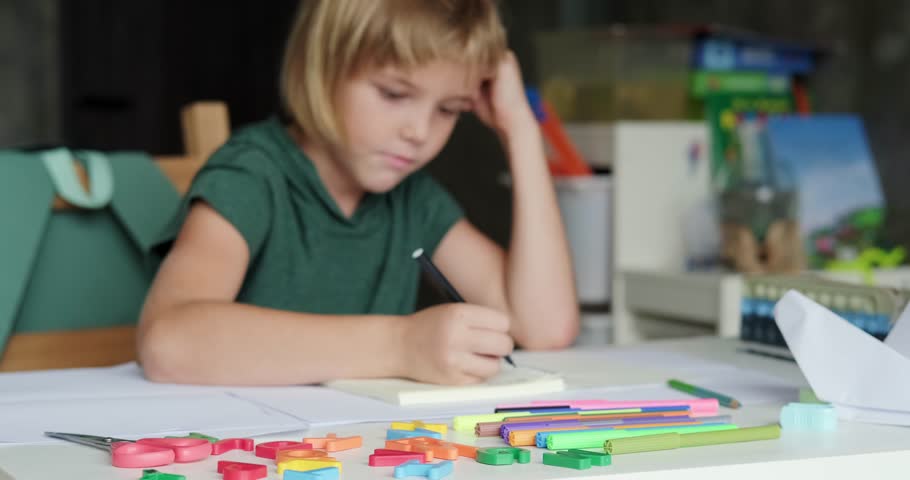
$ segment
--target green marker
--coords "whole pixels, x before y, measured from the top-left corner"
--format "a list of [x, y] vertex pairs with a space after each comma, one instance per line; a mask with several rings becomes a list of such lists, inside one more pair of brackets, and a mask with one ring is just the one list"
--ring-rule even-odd
[[702, 425], [662, 427], [638, 429], [613, 429], [561, 432], [553, 432], [546, 437], [547, 449], [556, 450], [587, 448], [602, 448], [607, 440], [622, 438], [668, 433], [708, 432], [737, 429], [737, 425], [729, 424], [720, 424], [716, 425]]
[[668, 382], [668, 386], [674, 389], [702, 398], [716, 398], [721, 405], [730, 408], [738, 408], [742, 405], [739, 401], [728, 396], [706, 389], [692, 385], [686, 383], [675, 379], [670, 379]]
[[605, 441], [604, 450], [611, 455], [652, 451], [666, 450], [680, 448], [721, 444], [754, 441], [776, 439], [780, 437], [780, 425], [775, 424], [765, 426], [741, 428], [733, 430], [691, 433], [671, 433], [612, 439]]

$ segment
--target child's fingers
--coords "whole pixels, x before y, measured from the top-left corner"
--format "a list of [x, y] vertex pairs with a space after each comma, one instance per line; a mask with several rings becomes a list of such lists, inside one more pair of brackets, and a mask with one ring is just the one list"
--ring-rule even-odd
[[491, 80], [487, 79], [482, 83], [480, 91], [474, 101], [474, 106], [473, 111], [484, 123], [491, 125], [493, 114], [491, 103]]
[[471, 336], [469, 346], [473, 353], [497, 357], [501, 357], [512, 353], [514, 346], [512, 338], [507, 334], [489, 331], [484, 331], [475, 329], [476, 334]]
[[462, 370], [464, 375], [475, 378], [478, 381], [482, 381], [495, 375], [499, 372], [501, 365], [501, 361], [499, 357], [492, 357], [488, 356], [471, 354], [466, 356], [462, 362]]
[[489, 330], [502, 333], [507, 332], [510, 326], [510, 319], [508, 315], [500, 311], [485, 307], [475, 306], [471, 306], [474, 307], [464, 313], [465, 325], [472, 329]]
[[474, 375], [468, 374], [461, 374], [461, 380], [460, 385], [469, 385], [481, 383], [485, 380], [486, 377], [482, 377]]
[[488, 125], [492, 125], [492, 112], [489, 106], [489, 104], [484, 101], [482, 102], [478, 102], [474, 108], [474, 114], [484, 123]]

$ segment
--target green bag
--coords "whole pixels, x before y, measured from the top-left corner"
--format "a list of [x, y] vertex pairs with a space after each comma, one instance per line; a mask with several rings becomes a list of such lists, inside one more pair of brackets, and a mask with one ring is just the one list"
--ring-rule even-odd
[[[73, 330], [135, 324], [155, 270], [148, 250], [178, 209], [180, 196], [170, 181], [146, 154], [134, 152], [103, 153], [90, 151], [70, 152], [64, 148], [37, 152], [0, 149], [0, 228], [3, 238], [0, 248], [0, 349], [2, 353], [10, 333]], [[73, 162], [79, 160], [85, 167], [91, 185], [88, 192], [82, 189]], [[79, 208], [51, 211], [55, 194]]]

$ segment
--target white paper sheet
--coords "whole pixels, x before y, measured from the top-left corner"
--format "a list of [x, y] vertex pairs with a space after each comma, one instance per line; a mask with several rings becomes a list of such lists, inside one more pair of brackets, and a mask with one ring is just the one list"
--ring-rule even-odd
[[[721, 369], [714, 368], [702, 374], [693, 373], [679, 379], [691, 384], [727, 395], [738, 400], [744, 406], [786, 403], [798, 400], [799, 385], [759, 372], [733, 367], [728, 367]], [[662, 382], [644, 385], [630, 385], [606, 387], [573, 392], [571, 398], [601, 398], [611, 400], [667, 400], [693, 397], [683, 392], [673, 389], [666, 385], [666, 374]]]
[[[232, 392], [239, 397], [259, 403], [307, 420], [312, 427], [377, 421], [412, 420], [428, 420], [448, 418], [458, 415], [492, 412], [498, 402], [491, 401], [425, 406], [399, 406], [378, 400], [320, 387], [308, 386], [302, 387], [249, 388]], [[541, 395], [533, 398], [540, 399]]]
[[733, 367], [723, 370], [716, 370], [710, 373], [702, 375], [695, 374], [690, 377], [679, 379], [703, 388], [718, 392], [736, 399], [744, 406], [794, 402], [799, 400], [799, 385], [765, 373]]
[[910, 319], [910, 302], [904, 310], [895, 323], [884, 341], [887, 345], [905, 357], [910, 358]]
[[725, 363], [705, 359], [690, 355], [662, 350], [658, 347], [628, 347], [601, 349], [580, 349], [567, 356], [558, 352], [516, 352], [515, 359], [520, 365], [548, 369], [559, 372], [565, 379], [568, 388], [598, 388], [604, 386], [656, 384], [662, 384], [671, 377], [688, 378], [694, 373], [722, 372], [730, 366]]
[[111, 367], [50, 370], [3, 373], [0, 377], [0, 404], [33, 400], [95, 398], [150, 396], [170, 394], [205, 393], [222, 393], [226, 387], [196, 386], [154, 383], [145, 379], [140, 367], [134, 362]]
[[843, 420], [892, 425], [910, 426], [910, 414], [905, 411], [892, 411], [867, 408], [853, 407], [834, 403], [834, 406], [839, 418]]
[[142, 437], [183, 434], [193, 431], [219, 436], [223, 435], [234, 436], [305, 430], [308, 426], [307, 422], [277, 410], [225, 393], [127, 397], [31, 401], [18, 403], [4, 403], [0, 409], [0, 442], [23, 444], [60, 442], [45, 437], [43, 433], [49, 431], [89, 434], [135, 439]]
[[838, 406], [839, 416], [845, 419], [881, 423], [906, 424], [910, 421], [910, 360], [889, 345], [880, 341], [798, 292], [790, 291], [784, 295], [775, 307], [775, 319], [797, 362], [817, 396]]

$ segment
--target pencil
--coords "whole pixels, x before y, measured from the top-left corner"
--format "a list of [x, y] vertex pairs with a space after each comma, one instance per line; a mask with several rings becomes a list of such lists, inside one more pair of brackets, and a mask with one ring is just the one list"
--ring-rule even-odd
[[668, 386], [674, 389], [702, 398], [716, 398], [721, 405], [730, 408], [738, 408], [742, 405], [739, 401], [728, 396], [706, 389], [685, 383], [675, 379], [670, 379], [668, 382]]
[[[412, 258], [418, 261], [423, 271], [430, 276], [437, 286], [443, 290], [448, 297], [450, 301], [458, 303], [465, 303], [465, 301], [453, 286], [431, 260], [424, 252], [423, 248], [419, 248], [412, 253]], [[510, 355], [505, 355], [504, 360], [514, 367], [516, 366]]]
[[791, 356], [786, 355], [752, 348], [741, 348], [736, 351], [752, 354], [791, 362], [795, 362], [795, 359]]

